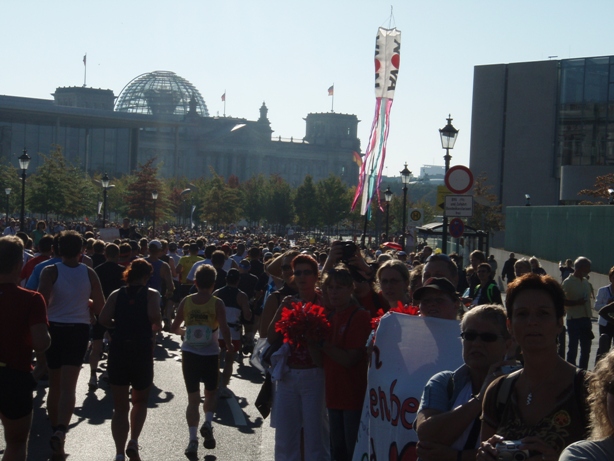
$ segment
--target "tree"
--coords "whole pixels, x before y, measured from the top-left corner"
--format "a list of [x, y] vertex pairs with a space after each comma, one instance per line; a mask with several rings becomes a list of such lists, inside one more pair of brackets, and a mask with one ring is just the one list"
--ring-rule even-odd
[[266, 180], [262, 174], [259, 174], [242, 183], [240, 186], [243, 192], [243, 202], [242, 206], [243, 212], [243, 217], [249, 222], [259, 224], [262, 219], [265, 219], [265, 212], [267, 204], [268, 190], [268, 185]]
[[502, 213], [502, 206], [498, 202], [497, 196], [491, 192], [493, 186], [486, 183], [488, 182], [486, 173], [480, 173], [474, 180], [473, 197], [474, 195], [473, 216], [468, 219], [468, 223], [472, 228], [484, 230], [490, 233], [503, 230], [504, 228], [504, 217]]
[[43, 161], [35, 173], [27, 178], [28, 184], [27, 190], [28, 194], [28, 207], [32, 212], [44, 214], [53, 213], [57, 215], [70, 217], [87, 216], [95, 214], [96, 208], [96, 193], [93, 185], [89, 178], [83, 171], [67, 162], [63, 155], [61, 147], [55, 145], [48, 156], [41, 154]]
[[297, 218], [297, 224], [306, 229], [310, 229], [318, 225], [319, 217], [319, 205], [316, 190], [316, 188], [313, 183], [313, 179], [310, 175], [306, 175], [303, 183], [297, 188], [294, 202]]
[[290, 186], [279, 174], [274, 174], [269, 178], [268, 185], [267, 204], [265, 212], [265, 217], [269, 223], [277, 225], [279, 228], [284, 227], [288, 224], [292, 223], [294, 218], [294, 208], [292, 196], [292, 191]]
[[152, 158], [143, 164], [139, 164], [137, 169], [128, 181], [127, 194], [126, 199], [128, 203], [128, 215], [130, 218], [139, 219], [153, 218], [153, 206], [152, 191], [158, 191], [158, 198], [156, 204], [156, 220], [167, 216], [169, 208], [168, 194], [163, 186], [162, 180], [157, 179], [158, 167], [154, 165], [156, 158]]
[[216, 174], [212, 179], [210, 186], [205, 194], [202, 209], [202, 219], [210, 222], [216, 226], [223, 224], [230, 224], [238, 221], [241, 215], [241, 194], [238, 187], [232, 187], [226, 183], [222, 177]]
[[0, 195], [4, 199], [0, 201], [1, 216], [6, 213], [7, 205], [7, 196], [5, 191], [8, 187], [12, 190], [8, 196], [9, 215], [15, 210], [20, 207], [20, 200], [15, 197], [21, 197], [21, 183], [17, 169], [9, 163], [7, 159], [3, 158], [0, 161]]
[[584, 189], [579, 192], [578, 195], [582, 195], [594, 197], [598, 199], [603, 198], [607, 200], [604, 202], [600, 200], [595, 202], [586, 200], [579, 203], [582, 205], [597, 205], [601, 204], [608, 203], [610, 196], [609, 189], [612, 189], [614, 185], [614, 173], [609, 173], [602, 176], [598, 176], [594, 185], [594, 189]]
[[317, 196], [317, 201], [321, 223], [327, 226], [333, 226], [337, 224], [346, 217], [349, 213], [351, 205], [351, 200], [348, 195], [347, 188], [338, 176], [330, 175], [329, 177], [318, 182], [316, 186]]

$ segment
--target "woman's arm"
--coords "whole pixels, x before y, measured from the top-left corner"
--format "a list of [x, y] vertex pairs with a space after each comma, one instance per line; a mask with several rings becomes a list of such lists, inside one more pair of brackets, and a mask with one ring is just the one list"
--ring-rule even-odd
[[91, 287], [91, 291], [90, 296], [92, 303], [90, 310], [93, 314], [99, 314], [101, 311], [105, 303], [104, 293], [103, 292], [100, 281], [96, 272], [92, 268], [88, 266], [87, 268]]
[[185, 328], [180, 327], [184, 321], [184, 308], [186, 297], [180, 303], [178, 308], [174, 319], [171, 326], [171, 332], [178, 335], [185, 335]]
[[268, 329], [271, 322], [279, 306], [279, 302], [277, 294], [271, 293], [266, 300], [260, 320], [259, 331], [260, 337], [267, 338], [268, 334]]
[[155, 331], [160, 331], [162, 328], [162, 320], [160, 308], [160, 294], [155, 290], [147, 288], [148, 291], [147, 302], [148, 300], [147, 307], [148, 318], [154, 328]]
[[226, 319], [226, 315], [224, 302], [220, 298], [216, 302], [216, 314], [220, 332], [224, 340], [226, 349], [229, 352], [233, 352], [234, 348], [232, 343], [230, 330], [227, 323]]
[[119, 292], [119, 290], [115, 290], [117, 291], [112, 292], [99, 315], [98, 321], [102, 325], [107, 328], [114, 328], [114, 316], [116, 304], [116, 300]]

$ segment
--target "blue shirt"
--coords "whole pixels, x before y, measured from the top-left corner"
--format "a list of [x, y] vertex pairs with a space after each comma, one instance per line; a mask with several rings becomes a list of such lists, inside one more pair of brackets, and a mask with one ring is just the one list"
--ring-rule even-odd
[[36, 291], [38, 290], [39, 283], [40, 279], [40, 275], [43, 269], [48, 266], [62, 261], [61, 257], [55, 257], [48, 260], [44, 261], [40, 263], [35, 266], [33, 271], [26, 284], [26, 288]]

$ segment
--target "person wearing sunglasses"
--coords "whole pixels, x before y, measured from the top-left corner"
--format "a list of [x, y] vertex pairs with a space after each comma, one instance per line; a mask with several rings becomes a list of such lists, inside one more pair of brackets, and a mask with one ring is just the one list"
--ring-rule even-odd
[[560, 357], [557, 352], [557, 338], [562, 331], [565, 312], [565, 295], [561, 286], [553, 277], [534, 274], [526, 274], [510, 283], [507, 290], [506, 307], [510, 332], [522, 351], [525, 368], [494, 380], [484, 395], [481, 435], [482, 443], [475, 458], [479, 461], [492, 461], [499, 457], [498, 444], [503, 441], [520, 441], [519, 449], [527, 451], [531, 460], [556, 461], [564, 448], [574, 442], [585, 439], [589, 427], [586, 397], [586, 371], [577, 368]]
[[[290, 343], [290, 350], [286, 363], [289, 369], [277, 383], [271, 421], [275, 426], [275, 461], [327, 461], [331, 460], [328, 418], [325, 403], [325, 379], [324, 370], [315, 363], [307, 347], [299, 347]], [[267, 340], [272, 343], [282, 335], [275, 328], [284, 309], [292, 307], [292, 303], [301, 302], [325, 306], [321, 291], [317, 287], [319, 273], [317, 261], [310, 255], [300, 254], [293, 259], [291, 264], [293, 272], [294, 282], [298, 290], [298, 296], [287, 296], [282, 302], [268, 328]], [[304, 445], [304, 456], [301, 456], [301, 429], [303, 433]]]
[[503, 361], [512, 341], [506, 326], [506, 314], [502, 306], [492, 305], [478, 305], [463, 316], [460, 324], [464, 364], [455, 371], [443, 371], [433, 376], [425, 386], [415, 424], [419, 440], [416, 452], [422, 461], [441, 459], [445, 456], [450, 459], [469, 460], [475, 459], [480, 440], [480, 417], [482, 410], [481, 402], [485, 392], [490, 383], [504, 372], [503, 366], [515, 365], [515, 361]]
[[585, 441], [578, 441], [568, 446], [561, 454], [558, 461], [609, 461], [614, 459], [614, 350], [602, 357], [595, 367], [589, 383], [589, 399], [591, 428], [590, 439]]

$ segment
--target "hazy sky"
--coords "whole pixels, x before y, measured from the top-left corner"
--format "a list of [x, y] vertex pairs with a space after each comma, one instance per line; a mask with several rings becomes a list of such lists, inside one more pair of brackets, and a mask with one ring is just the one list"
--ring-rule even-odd
[[302, 138], [305, 133], [305, 115], [332, 110], [327, 88], [335, 83], [334, 112], [356, 114], [360, 120], [359, 133], [364, 153], [375, 106], [373, 56], [377, 27], [396, 26], [402, 33], [401, 64], [391, 119], [385, 174], [397, 175], [405, 161], [416, 175], [423, 164], [444, 165], [438, 130], [451, 112], [454, 126], [460, 130], [451, 165], [469, 164], [473, 70], [475, 65], [544, 60], [556, 55], [559, 59], [614, 54], [611, 20], [614, 12], [613, 0], [556, 1], [552, 0], [425, 1], [407, 0], [394, 4], [391, 23], [391, 2], [376, 0], [328, 0], [160, 1], [156, 0], [54, 1], [8, 0], [2, 3], [0, 94], [50, 99], [56, 87], [82, 85], [84, 76], [83, 55], [87, 53], [87, 86], [113, 90], [117, 97], [126, 84], [141, 74], [157, 70], [173, 71], [199, 88], [211, 115], [223, 114], [222, 94], [226, 91], [226, 115], [256, 120], [263, 100], [269, 108], [269, 119], [275, 136]]

